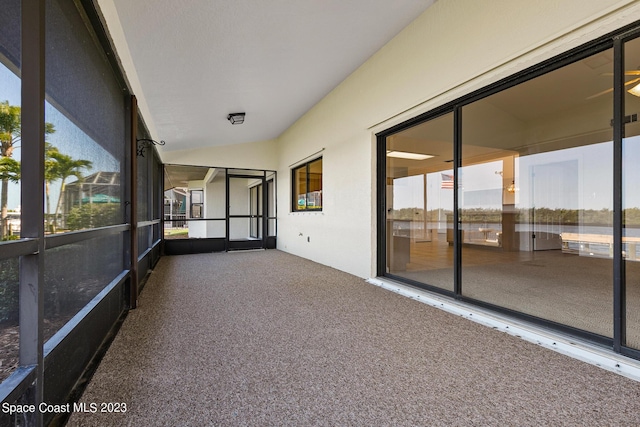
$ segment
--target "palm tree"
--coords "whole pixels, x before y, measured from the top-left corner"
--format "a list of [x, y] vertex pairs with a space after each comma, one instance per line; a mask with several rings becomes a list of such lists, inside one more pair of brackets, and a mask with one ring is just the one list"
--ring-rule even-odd
[[5, 179], [14, 183], [18, 183], [20, 180], [20, 167], [20, 162], [12, 158], [6, 157], [2, 157], [0, 160], [0, 179], [3, 180]]
[[[50, 229], [53, 228], [53, 222], [50, 218], [50, 187], [52, 182], [59, 178], [56, 174], [56, 162], [52, 156], [53, 153], [59, 153], [57, 148], [53, 146], [49, 143], [45, 141], [45, 190], [46, 210], [46, 214], [45, 218], [47, 218]], [[53, 232], [52, 229], [49, 230]]]
[[8, 101], [0, 102], [0, 155], [4, 157], [11, 157], [13, 153], [15, 143], [19, 141], [21, 132], [20, 131], [21, 125], [20, 121], [21, 113], [21, 108], [18, 106], [11, 106]]
[[74, 176], [79, 180], [83, 180], [82, 171], [83, 169], [90, 170], [92, 167], [92, 162], [88, 160], [77, 160], [68, 155], [60, 153], [56, 150], [51, 150], [50, 155], [51, 159], [55, 162], [52, 166], [51, 172], [55, 179], [60, 179], [61, 183], [60, 192], [54, 217], [57, 224], [63, 198], [66, 188], [66, 180], [70, 177]]
[[[18, 106], [11, 106], [8, 101], [0, 102], [0, 155], [3, 159], [12, 157], [15, 145], [20, 139], [21, 131], [21, 125], [20, 121], [21, 113], [21, 108]], [[1, 181], [1, 189], [0, 204], [1, 208], [0, 231], [0, 236], [3, 237], [7, 234], [7, 219], [8, 184], [9, 180], [8, 176], [2, 176]]]
[[[0, 157], [2, 160], [12, 158], [13, 153], [18, 143], [21, 139], [21, 106], [11, 106], [7, 100], [0, 102]], [[8, 181], [19, 182], [14, 180], [7, 174], [0, 175], [1, 185], [0, 208], [1, 206], [0, 225], [0, 236], [3, 237], [7, 234], [7, 215], [8, 193]], [[45, 136], [55, 132], [53, 124], [49, 123], [45, 123]], [[6, 168], [9, 163], [5, 163]], [[17, 162], [18, 167], [19, 169], [19, 162]]]

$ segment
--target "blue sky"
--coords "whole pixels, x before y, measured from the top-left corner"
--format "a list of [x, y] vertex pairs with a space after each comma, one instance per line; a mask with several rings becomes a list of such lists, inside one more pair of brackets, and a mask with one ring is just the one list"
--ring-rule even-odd
[[[45, 106], [45, 120], [54, 124], [55, 132], [47, 137], [47, 140], [61, 152], [70, 156], [75, 159], [83, 159], [93, 161], [93, 166], [91, 170], [82, 172], [85, 176], [100, 171], [119, 171], [119, 162], [110, 154], [52, 106], [47, 102]], [[21, 96], [20, 91], [20, 79], [2, 64], [0, 64], [0, 102], [7, 100], [12, 105], [20, 105]], [[8, 194], [8, 209], [16, 209], [20, 204], [20, 190], [19, 185], [10, 183]], [[51, 187], [51, 211], [54, 212], [60, 189], [60, 182], [54, 182]], [[18, 143], [13, 156], [16, 160], [21, 160], [22, 154]], [[76, 178], [71, 178], [72, 183]]]

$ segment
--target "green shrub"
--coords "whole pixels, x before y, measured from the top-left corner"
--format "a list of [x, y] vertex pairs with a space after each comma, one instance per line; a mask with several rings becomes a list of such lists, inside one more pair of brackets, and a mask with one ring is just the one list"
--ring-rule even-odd
[[91, 203], [73, 207], [67, 215], [66, 225], [69, 230], [77, 230], [91, 228], [96, 228], [111, 225], [118, 224], [122, 222], [120, 209], [121, 205], [117, 203], [111, 203], [101, 204]]

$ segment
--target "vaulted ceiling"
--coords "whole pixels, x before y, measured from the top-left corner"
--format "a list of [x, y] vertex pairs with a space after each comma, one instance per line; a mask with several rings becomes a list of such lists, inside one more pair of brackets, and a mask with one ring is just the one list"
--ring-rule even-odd
[[[164, 150], [177, 150], [269, 140], [277, 137], [435, 1], [434, 0], [236, 0], [232, 2], [219, 0], [98, 0], [121, 62], [152, 136], [167, 141]], [[246, 112], [246, 122], [241, 125], [231, 125], [226, 116], [235, 112]]]

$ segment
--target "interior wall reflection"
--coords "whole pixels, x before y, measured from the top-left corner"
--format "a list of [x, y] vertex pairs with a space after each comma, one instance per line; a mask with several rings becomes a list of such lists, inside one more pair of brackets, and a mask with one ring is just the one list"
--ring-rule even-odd
[[387, 272], [399, 276], [448, 290], [453, 292], [453, 171], [452, 167], [453, 153], [453, 114], [449, 113], [388, 137], [386, 143], [386, 188]]
[[625, 126], [623, 143], [623, 255], [625, 259], [626, 281], [626, 321], [627, 325], [626, 344], [630, 347], [640, 350], [640, 192], [638, 188], [640, 181], [640, 169], [638, 165], [640, 161], [640, 123], [637, 118], [640, 114], [640, 39], [635, 39], [625, 44], [625, 80], [626, 84], [625, 97], [625, 115], [629, 121]]
[[462, 240], [462, 292], [465, 296], [608, 337], [613, 333], [612, 261], [613, 157], [612, 133], [613, 95], [612, 89], [613, 51], [607, 50], [462, 107], [462, 166], [459, 171], [458, 193]]

